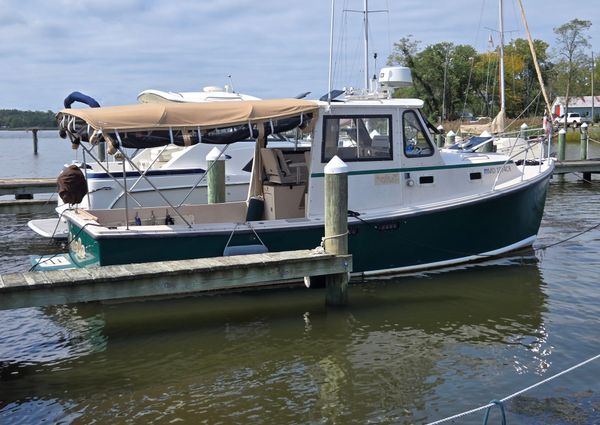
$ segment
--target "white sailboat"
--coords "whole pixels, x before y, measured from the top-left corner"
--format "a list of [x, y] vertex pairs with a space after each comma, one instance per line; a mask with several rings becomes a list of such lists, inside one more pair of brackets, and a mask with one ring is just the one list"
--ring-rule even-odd
[[[504, 0], [498, 0], [499, 54], [499, 112], [488, 125], [461, 125], [461, 131], [469, 132], [475, 129], [483, 133], [476, 139], [477, 143], [467, 141], [457, 145], [457, 147], [484, 152], [494, 150], [508, 155], [513, 159], [519, 161], [538, 160], [544, 156], [544, 143], [546, 139], [545, 129], [529, 129], [525, 124], [518, 131], [506, 132], [506, 99], [504, 53], [505, 40], [504, 21]], [[531, 49], [542, 91], [547, 104], [547, 98], [533, 47]], [[519, 0], [523, 19], [527, 29], [527, 25], [522, 4]], [[528, 31], [528, 37], [531, 45], [531, 37]]]

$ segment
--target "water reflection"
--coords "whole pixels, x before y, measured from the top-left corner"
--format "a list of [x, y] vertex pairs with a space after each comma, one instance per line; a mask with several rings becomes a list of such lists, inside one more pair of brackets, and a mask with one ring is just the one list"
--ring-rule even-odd
[[[2, 373], [0, 421], [25, 417], [32, 399], [62, 406], [64, 418], [77, 414], [80, 422], [111, 423], [117, 414], [151, 423], [202, 418], [207, 423], [253, 422], [278, 423], [420, 422], [427, 414], [427, 406], [458, 390], [468, 399], [478, 399], [483, 381], [509, 367], [516, 374], [544, 369], [543, 358], [549, 353], [544, 326], [545, 298], [536, 257], [520, 257], [438, 273], [367, 282], [351, 286], [351, 306], [345, 309], [325, 309], [323, 290], [298, 289], [118, 305], [84, 305], [38, 310], [44, 332], [4, 334], [1, 339], [3, 370], [17, 372], [8, 379]], [[45, 357], [36, 356], [35, 342], [43, 341]], [[29, 340], [14, 346], [18, 338]]]

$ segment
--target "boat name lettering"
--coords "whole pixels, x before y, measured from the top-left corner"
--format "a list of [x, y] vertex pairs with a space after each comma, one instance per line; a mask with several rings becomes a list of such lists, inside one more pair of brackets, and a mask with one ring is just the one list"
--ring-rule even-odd
[[399, 223], [397, 222], [390, 222], [392, 223], [379, 224], [375, 225], [375, 228], [379, 231], [388, 231], [395, 230], [399, 228]]
[[503, 165], [505, 166], [490, 167], [483, 170], [485, 175], [496, 174], [500, 173], [501, 172], [510, 172], [512, 169], [510, 165]]
[[388, 185], [399, 184], [400, 182], [400, 174], [398, 173], [386, 173], [384, 174], [379, 174], [375, 175], [375, 185]]

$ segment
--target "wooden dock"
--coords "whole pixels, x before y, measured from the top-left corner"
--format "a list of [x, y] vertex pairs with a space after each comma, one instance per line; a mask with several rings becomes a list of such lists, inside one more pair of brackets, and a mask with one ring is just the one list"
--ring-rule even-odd
[[123, 265], [91, 268], [18, 273], [0, 275], [0, 310], [86, 302], [135, 300], [150, 297], [168, 297], [198, 294], [205, 292], [286, 285], [294, 281], [302, 281], [305, 276], [309, 277], [347, 273], [352, 271], [352, 256], [315, 253], [310, 250], [302, 250], [237, 256]]
[[582, 174], [585, 180], [591, 180], [591, 173], [600, 173], [600, 159], [589, 159], [587, 160], [567, 160], [563, 161], [557, 160], [555, 164], [554, 174], [560, 174], [575, 173]]
[[56, 178], [5, 178], [0, 180], [0, 196], [7, 195], [14, 195], [16, 199], [32, 199], [34, 194], [38, 194], [43, 193], [47, 194], [56, 192], [57, 184]]
[[56, 178], [4, 178], [0, 180], [0, 196], [14, 196], [14, 200], [6, 199], [0, 200], [0, 213], [19, 213], [42, 212], [53, 213], [56, 207], [58, 196], [53, 196], [51, 200], [45, 199], [34, 199], [34, 194], [46, 194], [50, 195], [55, 193], [57, 188]]

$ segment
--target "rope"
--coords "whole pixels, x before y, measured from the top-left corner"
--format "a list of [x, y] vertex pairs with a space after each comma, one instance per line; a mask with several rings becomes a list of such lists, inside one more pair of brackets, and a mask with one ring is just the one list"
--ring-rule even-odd
[[[497, 405], [500, 407], [502, 416], [502, 425], [506, 425], [506, 416], [504, 406], [502, 402], [497, 400], [493, 400], [489, 403], [493, 403], [493, 405]], [[483, 425], [487, 425], [489, 417], [489, 414], [493, 406], [490, 406], [486, 411], [485, 416], [483, 421]]]
[[576, 234], [557, 242], [544, 246], [537, 248], [535, 248], [535, 251], [547, 249], [563, 243], [573, 239], [597, 228], [600, 227], [600, 223], [599, 223], [584, 230]]
[[494, 400], [487, 404], [443, 419], [428, 423], [427, 425], [434, 425], [450, 421], [488, 408], [488, 412], [485, 417], [484, 425], [487, 423], [487, 418], [489, 413], [489, 409], [495, 405], [499, 405], [503, 413], [503, 425], [507, 422], [505, 422], [503, 403], [517, 396], [541, 385], [557, 378], [599, 358], [600, 358], [600, 354], [599, 354], [569, 368], [539, 382], [514, 393], [499, 400]]
[[534, 98], [522, 112], [505, 127], [507, 128], [511, 127], [520, 117], [524, 115], [527, 111], [537, 100], [540, 96], [541, 93], [539, 91], [538, 93]]
[[600, 144], [600, 141], [595, 140], [588, 136], [588, 141], [589, 141]]
[[264, 242], [262, 240], [255, 230], [252, 226], [250, 222], [247, 222], [243, 223], [236, 223], [228, 239], [224, 249], [226, 249], [231, 241], [237, 228], [240, 224], [245, 225], [250, 228], [250, 229], [254, 234], [260, 243], [268, 250], [268, 248]]
[[324, 249], [324, 242], [327, 240], [344, 237], [345, 236], [349, 234], [349, 231], [347, 231], [341, 234], [333, 235], [331, 235], [326, 237], [322, 237], [321, 240], [320, 247], [323, 247]]

